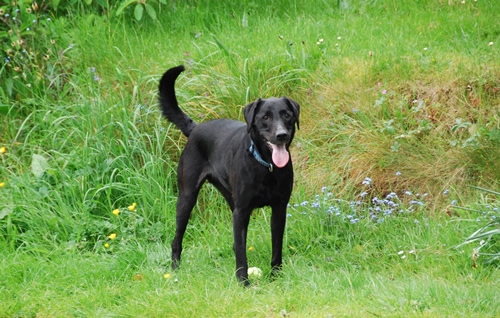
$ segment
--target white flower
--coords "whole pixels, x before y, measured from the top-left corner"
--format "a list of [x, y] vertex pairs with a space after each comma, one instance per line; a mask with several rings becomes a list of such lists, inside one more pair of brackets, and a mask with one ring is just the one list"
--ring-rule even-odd
[[249, 268], [248, 269], [248, 273], [249, 277], [257, 279], [262, 277], [262, 270], [260, 268], [256, 267], [251, 267]]

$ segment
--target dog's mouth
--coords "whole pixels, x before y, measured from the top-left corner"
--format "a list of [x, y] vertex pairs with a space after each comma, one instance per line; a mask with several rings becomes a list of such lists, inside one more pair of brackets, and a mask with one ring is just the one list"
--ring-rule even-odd
[[286, 145], [284, 144], [274, 144], [268, 141], [267, 144], [272, 153], [272, 160], [275, 165], [279, 168], [286, 166], [290, 158], [289, 152], [286, 149]]

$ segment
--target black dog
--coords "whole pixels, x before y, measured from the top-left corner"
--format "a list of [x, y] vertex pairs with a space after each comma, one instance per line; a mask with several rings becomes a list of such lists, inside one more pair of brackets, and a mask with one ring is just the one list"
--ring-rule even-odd
[[178, 181], [179, 195], [176, 208], [176, 233], [172, 245], [172, 265], [174, 269], [179, 266], [183, 238], [191, 212], [196, 202], [200, 188], [206, 180], [213, 184], [222, 194], [233, 212], [234, 249], [236, 257], [236, 277], [248, 286], [248, 267], [246, 253], [247, 230], [252, 209], [271, 205], [272, 255], [271, 265], [274, 272], [281, 268], [283, 236], [286, 220], [286, 209], [293, 187], [293, 167], [288, 150], [295, 133], [295, 123], [299, 128], [299, 107], [298, 103], [286, 97], [278, 98], [260, 99], [247, 105], [244, 110], [244, 116], [247, 123], [226, 119], [217, 119], [197, 124], [179, 108], [175, 94], [174, 84], [177, 77], [185, 68], [181, 65], [168, 70], [163, 76], [159, 84], [160, 106], [165, 117], [179, 128], [188, 139], [186, 146], [181, 155], [178, 167]]

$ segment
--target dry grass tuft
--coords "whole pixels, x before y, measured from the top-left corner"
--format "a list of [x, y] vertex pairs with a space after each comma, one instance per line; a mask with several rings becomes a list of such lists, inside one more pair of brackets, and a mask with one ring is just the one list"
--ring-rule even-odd
[[[500, 178], [500, 161], [498, 132], [500, 105], [498, 92], [499, 82], [493, 69], [484, 67], [478, 76], [473, 65], [467, 78], [463, 69], [459, 71], [450, 67], [443, 70], [439, 79], [430, 75], [408, 80], [390, 79], [384, 82], [377, 79], [380, 74], [373, 72], [370, 62], [344, 59], [322, 71], [306, 94], [307, 98], [303, 112], [303, 130], [299, 133], [301, 141], [296, 160], [300, 176], [298, 181], [306, 184], [306, 188], [315, 189], [325, 185], [333, 187], [339, 194], [365, 191], [361, 184], [366, 176], [373, 180], [370, 191], [378, 195], [407, 190], [438, 194], [451, 185], [465, 190], [465, 184], [479, 181], [492, 185]], [[440, 195], [436, 195], [431, 201], [438, 206], [442, 204]], [[341, 75], [337, 69], [345, 70]]]

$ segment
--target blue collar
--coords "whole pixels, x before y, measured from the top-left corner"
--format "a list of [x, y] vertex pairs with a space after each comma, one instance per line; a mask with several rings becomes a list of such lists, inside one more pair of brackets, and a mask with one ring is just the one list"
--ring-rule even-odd
[[270, 172], [273, 172], [273, 164], [266, 161], [262, 158], [257, 149], [253, 141], [254, 140], [251, 140], [251, 144], [249, 148], [249, 150], [257, 161], [265, 167], [269, 169]]

